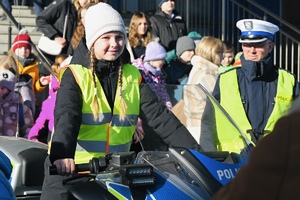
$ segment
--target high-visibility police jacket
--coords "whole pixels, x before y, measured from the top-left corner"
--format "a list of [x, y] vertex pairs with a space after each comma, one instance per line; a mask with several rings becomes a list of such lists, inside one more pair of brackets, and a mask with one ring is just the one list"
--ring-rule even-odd
[[[220, 78], [220, 92], [221, 105], [228, 113], [233, 119], [242, 131], [246, 136], [249, 141], [251, 141], [251, 135], [246, 131], [252, 129], [251, 125], [247, 117], [247, 115], [244, 109], [239, 89], [237, 74], [236, 70], [233, 70], [221, 75]], [[275, 102], [273, 110], [268, 120], [264, 130], [272, 131], [277, 120], [281, 117], [286, 114], [292, 103], [295, 80], [294, 76], [288, 72], [284, 70], [279, 69], [278, 72], [279, 72], [277, 88], [277, 93], [274, 102]], [[216, 113], [217, 139], [215, 137], [215, 144], [218, 150], [223, 151], [227, 151], [240, 153], [240, 151], [245, 145], [241, 135], [238, 131], [227, 123], [221, 120], [218, 120], [218, 113]]]
[[[136, 127], [137, 120], [140, 110], [140, 94], [139, 85], [141, 78], [140, 72], [138, 71], [136, 67], [127, 64], [123, 66], [122, 79], [122, 96], [126, 103], [127, 107], [125, 114], [126, 116], [124, 120], [120, 120], [121, 99], [119, 94], [120, 88], [120, 84], [117, 85], [116, 96], [113, 111], [110, 107], [98, 78], [95, 78], [97, 87], [97, 93], [94, 89], [93, 79], [91, 70], [80, 65], [71, 65], [69, 66], [82, 92], [83, 103], [82, 108], [82, 121], [77, 140], [77, 145], [74, 159], [76, 164], [81, 163], [87, 163], [91, 158], [100, 156], [108, 152], [115, 152], [128, 151], [130, 147], [132, 139], [132, 136]], [[96, 93], [99, 107], [99, 112], [98, 119], [95, 121], [93, 117], [92, 106], [95, 93]]]

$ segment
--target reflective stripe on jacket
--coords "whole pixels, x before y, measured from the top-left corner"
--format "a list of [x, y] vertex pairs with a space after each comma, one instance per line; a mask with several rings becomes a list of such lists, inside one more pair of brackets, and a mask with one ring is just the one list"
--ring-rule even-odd
[[[80, 65], [70, 65], [69, 67], [74, 75], [76, 81], [81, 89], [83, 101], [82, 110], [82, 121], [77, 140], [77, 145], [75, 155], [75, 163], [87, 163], [91, 158], [100, 156], [107, 152], [128, 151], [130, 147], [137, 120], [140, 110], [140, 96], [139, 83], [141, 76], [137, 68], [131, 65], [124, 65], [122, 74], [122, 96], [126, 103], [127, 108], [125, 114], [126, 116], [124, 120], [120, 119], [120, 105], [121, 99], [119, 94], [120, 88], [120, 84], [117, 85], [116, 95], [113, 112], [110, 107], [98, 78], [96, 78], [97, 92], [94, 89], [93, 77], [91, 70]], [[99, 112], [98, 119], [95, 121], [93, 117], [93, 100], [96, 92], [99, 108]]]
[[[220, 103], [223, 107], [233, 119], [239, 127], [246, 135], [249, 141], [251, 141], [251, 137], [249, 133], [245, 133], [252, 128], [244, 109], [240, 94], [237, 74], [236, 70], [233, 70], [221, 75], [220, 78], [220, 91], [222, 91], [220, 95], [221, 102]], [[268, 120], [264, 130], [273, 131], [274, 126], [278, 119], [286, 114], [292, 103], [295, 80], [294, 76], [284, 70], [278, 69], [279, 72], [277, 88], [277, 92], [276, 96], [274, 100], [275, 104], [272, 112]], [[215, 138], [216, 147], [220, 151], [227, 151], [240, 153], [240, 151], [245, 145], [241, 135], [237, 131], [236, 129], [221, 120], [216, 120], [217, 130], [217, 138]], [[218, 119], [218, 113], [216, 113], [216, 119]]]

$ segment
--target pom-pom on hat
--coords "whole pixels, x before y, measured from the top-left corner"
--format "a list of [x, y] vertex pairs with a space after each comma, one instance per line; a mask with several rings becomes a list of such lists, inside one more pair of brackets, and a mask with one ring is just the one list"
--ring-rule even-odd
[[268, 39], [273, 40], [274, 38], [274, 34], [279, 30], [278, 26], [266, 21], [254, 19], [244, 19], [239, 21], [238, 21], [236, 25], [241, 31], [241, 35], [239, 41], [241, 43], [258, 43], [266, 41]]
[[176, 52], [177, 56], [179, 56], [184, 52], [190, 50], [195, 50], [195, 43], [193, 39], [188, 36], [184, 36], [180, 37], [177, 41], [176, 46]]
[[16, 77], [10, 70], [4, 69], [0, 69], [0, 87], [4, 87], [10, 90], [10, 91], [14, 91], [16, 81]]
[[153, 42], [151, 42], [147, 44], [145, 54], [144, 61], [149, 61], [160, 60], [164, 60], [167, 56], [166, 49], [165, 51], [164, 47], [157, 42], [151, 41]]
[[122, 18], [120, 14], [113, 8], [109, 5], [110, 4], [100, 2], [100, 3], [90, 7], [87, 11], [85, 17], [85, 24], [86, 42], [88, 49], [90, 49], [94, 42], [102, 35], [109, 32], [116, 31], [123, 33], [125, 38], [127, 34], [123, 19]]
[[26, 33], [25, 34], [21, 33], [22, 34], [18, 34], [15, 38], [12, 46], [13, 51], [16, 52], [14, 51], [18, 48], [24, 47], [30, 50], [31, 53], [32, 47], [31, 45], [32, 43], [30, 36]]

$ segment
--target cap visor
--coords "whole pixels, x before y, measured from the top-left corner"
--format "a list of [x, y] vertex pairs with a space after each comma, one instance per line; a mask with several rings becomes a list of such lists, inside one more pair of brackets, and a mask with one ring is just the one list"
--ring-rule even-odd
[[252, 39], [243, 38], [244, 39], [240, 38], [242, 39], [239, 39], [239, 43], [260, 43], [265, 41], [269, 38]]

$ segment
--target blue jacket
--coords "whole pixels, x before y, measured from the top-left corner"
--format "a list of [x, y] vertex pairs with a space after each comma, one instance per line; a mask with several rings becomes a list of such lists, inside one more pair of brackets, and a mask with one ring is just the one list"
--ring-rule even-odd
[[8, 157], [1, 151], [0, 152], [0, 199], [3, 200], [14, 200], [16, 199], [12, 188], [9, 181], [12, 171], [12, 166]]

